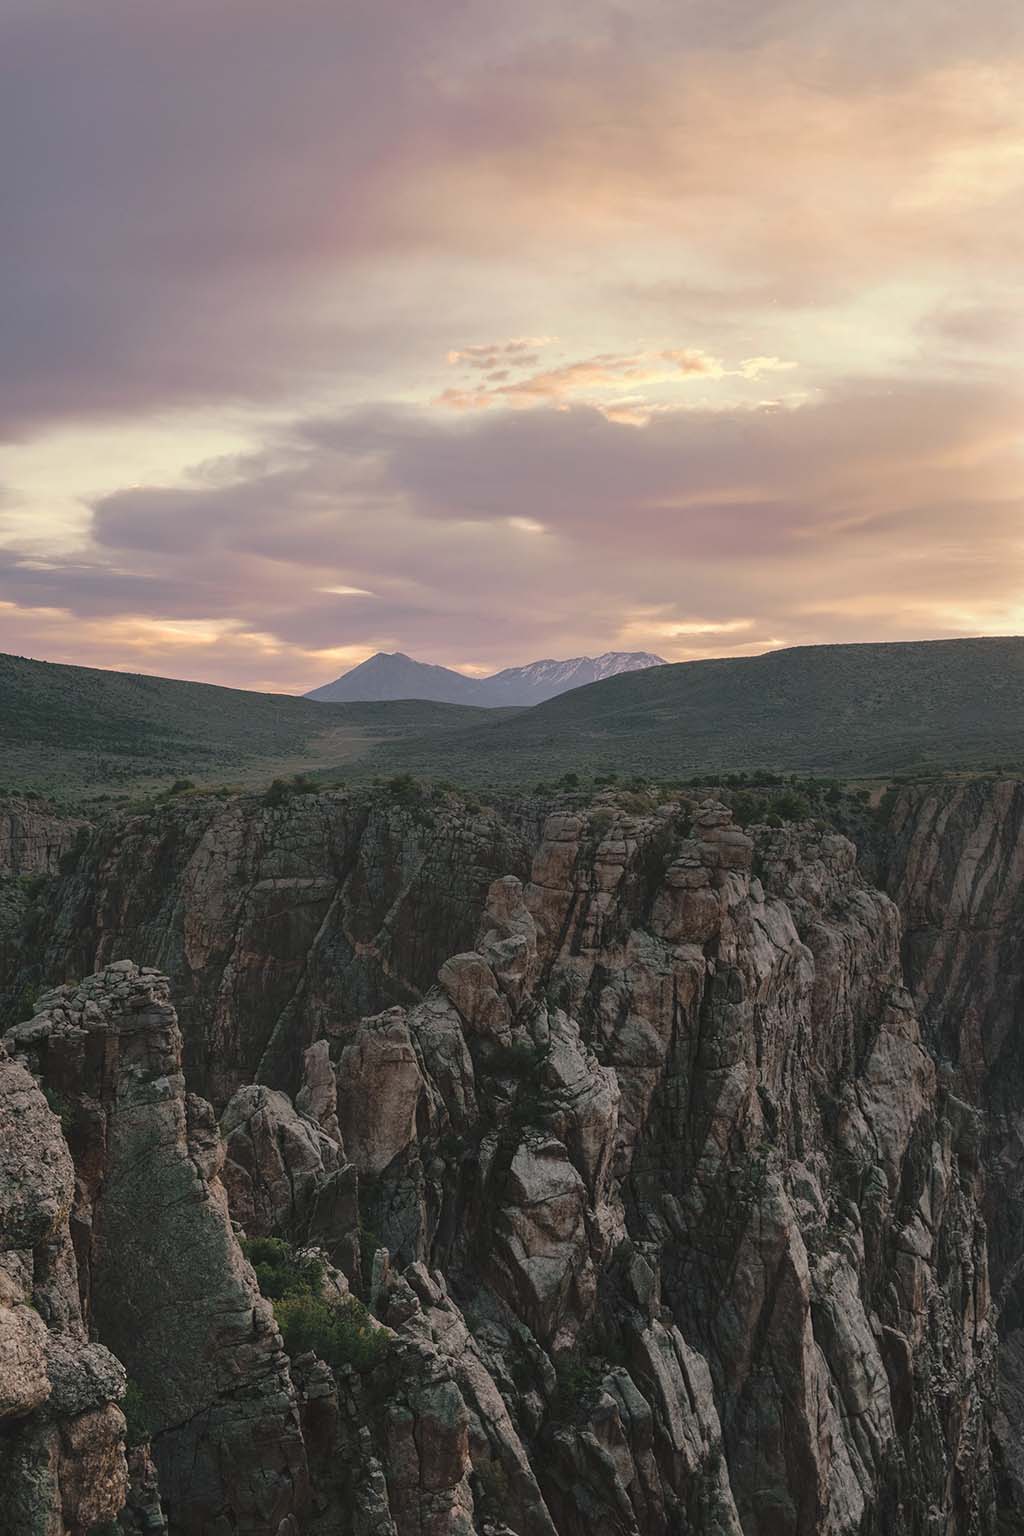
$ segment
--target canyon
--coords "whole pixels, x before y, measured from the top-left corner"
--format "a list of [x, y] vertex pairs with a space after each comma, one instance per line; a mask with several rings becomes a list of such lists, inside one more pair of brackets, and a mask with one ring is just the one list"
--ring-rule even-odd
[[[1024, 783], [990, 777], [896, 785], [851, 841], [841, 819], [745, 821], [728, 790], [503, 794], [489, 804], [395, 784], [282, 795], [188, 795], [90, 820], [22, 799], [0, 806], [0, 1206], [0, 1530], [43, 1536], [165, 1531], [190, 1536], [604, 1536], [1006, 1536], [1024, 1526], [1024, 1053]], [[268, 1294], [279, 1255], [314, 1264], [310, 1302]], [[341, 1329], [322, 1350], [293, 1330], [302, 1305]]]

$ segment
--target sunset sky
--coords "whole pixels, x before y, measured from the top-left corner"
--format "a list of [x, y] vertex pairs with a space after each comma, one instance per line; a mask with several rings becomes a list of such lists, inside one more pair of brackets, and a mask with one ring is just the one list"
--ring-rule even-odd
[[0, 651], [282, 691], [305, 691], [382, 648], [480, 673], [546, 656], [648, 648], [674, 660], [825, 641], [1024, 633], [1024, 7], [1019, 0], [608, 0], [0, 0]]

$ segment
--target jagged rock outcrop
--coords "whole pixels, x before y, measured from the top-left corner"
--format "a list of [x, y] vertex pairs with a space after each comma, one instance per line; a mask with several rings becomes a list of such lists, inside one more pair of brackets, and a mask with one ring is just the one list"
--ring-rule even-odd
[[[127, 826], [123, 849], [99, 832], [77, 873], [62, 878], [42, 950], [66, 974], [72, 911], [88, 912], [90, 944], [113, 956], [129, 934], [171, 958], [201, 1079], [226, 1089], [222, 1116], [150, 1076], [171, 1005], [163, 978], [131, 967], [45, 1001], [44, 1019], [14, 1031], [15, 1047], [75, 1105], [76, 1233], [87, 1315], [115, 1352], [123, 1344], [99, 1303], [106, 1244], [132, 1242], [102, 1215], [113, 1165], [128, 1208], [143, 1199], [117, 1149], [175, 1104], [155, 1147], [186, 1147], [199, 1204], [231, 1250], [222, 1185], [242, 1229], [320, 1248], [373, 1313], [347, 1364], [299, 1351], [286, 1368], [268, 1316], [254, 1346], [263, 1394], [289, 1405], [268, 1440], [269, 1486], [294, 1485], [288, 1536], [470, 1536], [988, 1536], [1017, 1529], [1024, 1384], [1017, 1220], [1024, 1085], [1016, 1059], [1021, 965], [1021, 792], [976, 787], [900, 797], [874, 851], [890, 895], [865, 881], [852, 843], [821, 824], [741, 827], [718, 801], [616, 795], [554, 811], [534, 834], [528, 814], [471, 817], [442, 806], [433, 834], [387, 797], [304, 796], [274, 810], [251, 801], [168, 814], [159, 854], [157, 817]], [[200, 1438], [208, 1485], [231, 1486], [231, 1421], [207, 1420]], [[137, 1011], [159, 1015], [143, 1052], [127, 999], [149, 993]], [[178, 1449], [159, 1433], [152, 1448], [162, 1492]], [[147, 1340], [151, 1371], [169, 1346], [160, 1328]], [[163, 858], [168, 890], [157, 901], [153, 860]]]
[[[255, 1084], [238, 1090], [226, 1108], [219, 1124], [226, 1148], [222, 1174], [232, 1216], [250, 1237], [276, 1236], [298, 1245], [319, 1247], [344, 1274], [354, 1275], [359, 1262], [358, 1172], [345, 1156], [336, 1115], [336, 1085], [324, 1041], [307, 1051], [307, 1076], [295, 1107], [284, 1093]], [[301, 1112], [302, 1103], [320, 1115]]]
[[121, 1365], [103, 1346], [89, 1341], [81, 1313], [69, 1223], [75, 1175], [58, 1119], [26, 1069], [11, 1059], [0, 1042], [0, 1530], [19, 1536], [79, 1536], [116, 1515], [125, 1500], [127, 1481], [124, 1442], [125, 1421], [119, 1406], [126, 1380]]
[[192, 1536], [216, 1536], [225, 1528], [252, 1536], [290, 1536], [306, 1495], [306, 1462], [293, 1387], [270, 1306], [261, 1296], [231, 1228], [220, 1172], [223, 1150], [211, 1106], [186, 1092], [181, 1070], [181, 1038], [165, 977], [122, 960], [76, 987], [61, 987], [41, 998], [35, 1019], [8, 1032], [8, 1049], [22, 1053], [40, 1079], [67, 1107], [77, 1178], [72, 1209], [68, 1176], [65, 1213], [69, 1208], [87, 1324], [121, 1360], [144, 1405], [164, 1508], [173, 1530]]

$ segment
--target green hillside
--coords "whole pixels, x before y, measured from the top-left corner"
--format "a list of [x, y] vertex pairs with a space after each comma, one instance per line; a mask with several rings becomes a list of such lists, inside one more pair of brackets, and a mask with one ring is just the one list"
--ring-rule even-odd
[[103, 792], [133, 792], [187, 778], [199, 783], [263, 783], [280, 774], [336, 769], [366, 753], [376, 743], [392, 743], [413, 732], [425, 742], [433, 731], [452, 729], [484, 717], [492, 719], [495, 711], [421, 701], [332, 704], [140, 675], [81, 668], [0, 655], [0, 789], [30, 789], [72, 798]]
[[932, 768], [976, 768], [998, 763], [1024, 765], [1024, 638], [988, 639], [801, 647], [759, 656], [668, 665], [591, 684], [507, 719], [379, 746], [363, 761], [367, 771], [382, 768], [481, 783], [530, 783], [569, 771], [674, 777], [707, 770], [738, 771], [758, 767], [793, 772], [876, 776]]
[[528, 710], [498, 710], [420, 701], [338, 704], [0, 656], [0, 789], [33, 789], [70, 798], [162, 788], [183, 777], [201, 784], [265, 784], [276, 776], [298, 773], [352, 777], [405, 773], [469, 784], [517, 787], [574, 773], [676, 778], [709, 771], [769, 770], [852, 777], [924, 770], [1024, 766], [1024, 638], [803, 647], [754, 657], [667, 665], [582, 687]]

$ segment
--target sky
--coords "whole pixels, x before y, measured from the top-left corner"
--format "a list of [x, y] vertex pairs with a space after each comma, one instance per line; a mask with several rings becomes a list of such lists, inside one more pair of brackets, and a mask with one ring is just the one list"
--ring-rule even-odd
[[824, 642], [1024, 633], [1024, 9], [1017, 0], [562, 0], [173, 0], [0, 0], [0, 651], [290, 693], [316, 687], [378, 650], [399, 650], [478, 675], [543, 657], [645, 648], [673, 661]]

